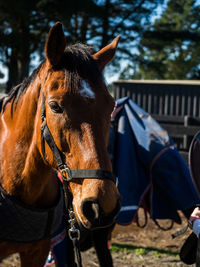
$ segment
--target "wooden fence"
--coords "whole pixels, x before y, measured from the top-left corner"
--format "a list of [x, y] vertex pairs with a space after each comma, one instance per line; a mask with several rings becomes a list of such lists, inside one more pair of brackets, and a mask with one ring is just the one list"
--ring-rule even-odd
[[128, 96], [135, 102], [150, 114], [165, 128], [173, 139], [177, 148], [185, 160], [187, 162], [189, 148], [192, 138], [200, 129], [200, 81], [118, 81], [114, 83], [114, 97], [116, 99]]

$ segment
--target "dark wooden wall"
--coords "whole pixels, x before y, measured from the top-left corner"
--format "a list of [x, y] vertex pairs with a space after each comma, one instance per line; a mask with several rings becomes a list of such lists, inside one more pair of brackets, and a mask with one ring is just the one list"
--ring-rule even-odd
[[197, 117], [200, 117], [200, 82], [188, 82], [185, 85], [184, 82], [180, 82], [174, 81], [174, 85], [172, 82], [168, 83], [165, 81], [159, 83], [158, 81], [146, 82], [139, 81], [137, 82], [115, 82], [114, 85], [115, 91], [114, 89], [115, 98], [120, 98], [126, 96], [130, 97], [139, 105], [149, 113], [152, 114], [167, 115], [171, 115], [180, 116], [189, 115]]
[[173, 139], [176, 146], [186, 161], [188, 157], [188, 152], [191, 141], [194, 136], [200, 128], [200, 82], [196, 81], [119, 81], [114, 83], [114, 97], [116, 99], [128, 96], [157, 120], [168, 132]]

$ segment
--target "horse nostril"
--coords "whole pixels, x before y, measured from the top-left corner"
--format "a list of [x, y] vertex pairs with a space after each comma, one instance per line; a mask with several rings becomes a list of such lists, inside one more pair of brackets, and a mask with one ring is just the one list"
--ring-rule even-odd
[[100, 209], [99, 205], [96, 200], [91, 200], [92, 199], [88, 200], [84, 200], [82, 204], [82, 211], [85, 217], [92, 223], [98, 220], [100, 215]]

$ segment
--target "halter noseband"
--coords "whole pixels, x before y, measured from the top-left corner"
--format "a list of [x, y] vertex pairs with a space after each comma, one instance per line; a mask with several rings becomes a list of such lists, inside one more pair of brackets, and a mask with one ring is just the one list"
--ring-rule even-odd
[[96, 169], [69, 169], [63, 160], [62, 153], [58, 148], [55, 143], [52, 135], [47, 125], [46, 119], [45, 98], [44, 94], [43, 92], [42, 99], [42, 112], [41, 117], [42, 121], [41, 126], [41, 150], [44, 158], [46, 161], [45, 150], [45, 140], [53, 153], [54, 157], [56, 160], [58, 166], [58, 170], [61, 174], [63, 179], [63, 181], [68, 182], [72, 179], [76, 178], [103, 179], [107, 179], [112, 180], [116, 185], [116, 177], [112, 172], [104, 170]]

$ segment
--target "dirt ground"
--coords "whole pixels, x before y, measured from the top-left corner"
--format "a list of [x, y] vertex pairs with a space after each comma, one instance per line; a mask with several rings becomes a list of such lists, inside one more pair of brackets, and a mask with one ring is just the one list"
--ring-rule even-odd
[[[148, 224], [144, 229], [140, 228], [134, 223], [128, 226], [123, 226], [117, 225], [114, 230], [112, 237], [112, 241], [113, 247], [120, 247], [121, 249], [115, 252], [113, 250], [112, 255], [115, 267], [162, 267], [182, 267], [189, 266], [193, 267], [196, 265], [187, 265], [180, 261], [179, 255], [179, 251], [181, 247], [185, 240], [191, 232], [189, 228], [186, 233], [174, 239], [172, 238], [172, 234], [181, 229], [187, 224], [187, 220], [181, 216], [182, 220], [182, 225], [175, 224], [171, 230], [167, 231], [160, 230], [155, 224], [152, 220], [148, 219]], [[84, 266], [95, 267], [99, 266], [96, 257], [95, 253], [93, 249], [87, 251], [83, 257]], [[161, 226], [165, 227], [169, 226], [171, 222], [168, 220], [158, 220]], [[131, 252], [132, 249], [135, 252]]]
[[[183, 217], [181, 225], [174, 224], [173, 230], [165, 231], [161, 230], [155, 225], [153, 221], [149, 219], [147, 226], [143, 229], [140, 228], [134, 223], [128, 226], [123, 226], [117, 225], [114, 230], [112, 238], [112, 255], [115, 267], [161, 267], [161, 266], [166, 267], [182, 267], [189, 266], [193, 267], [196, 265], [187, 265], [182, 263], [179, 258], [178, 253], [184, 241], [191, 232], [189, 228], [186, 233], [181, 236], [177, 237], [176, 239], [172, 239], [171, 235], [181, 228], [187, 224], [187, 222]], [[99, 266], [97, 258], [94, 249], [90, 249], [89, 251], [82, 253], [83, 267], [97, 267]], [[18, 255], [15, 255], [5, 259], [0, 263], [0, 267], [19, 267]], [[167, 220], [159, 221], [161, 225], [165, 227], [169, 225], [170, 222]]]

